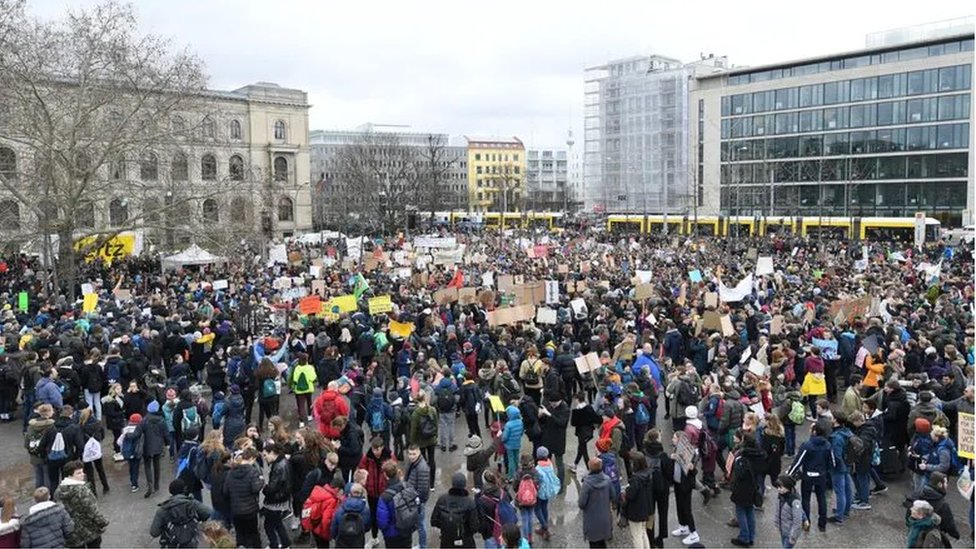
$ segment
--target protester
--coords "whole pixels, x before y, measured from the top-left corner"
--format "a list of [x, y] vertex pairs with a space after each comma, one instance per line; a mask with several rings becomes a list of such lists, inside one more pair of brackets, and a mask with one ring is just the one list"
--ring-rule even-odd
[[13, 496], [5, 496], [2, 500], [2, 509], [0, 509], [0, 548], [5, 549], [16, 549], [21, 547], [21, 527], [20, 516], [16, 511], [16, 504]]
[[69, 461], [64, 468], [64, 477], [54, 494], [54, 499], [62, 504], [74, 522], [74, 529], [66, 536], [65, 543], [70, 547], [87, 547], [96, 548], [101, 546], [101, 536], [109, 523], [100, 511], [94, 494], [86, 481], [83, 464], [79, 461]]
[[211, 517], [211, 510], [193, 498], [187, 493], [185, 483], [179, 479], [174, 479], [170, 484], [168, 489], [170, 496], [167, 500], [159, 504], [154, 516], [150, 529], [150, 535], [154, 538], [160, 538], [160, 546], [166, 548], [197, 548], [198, 532], [198, 525]]
[[260, 469], [256, 464], [258, 453], [255, 449], [249, 448], [242, 451], [239, 457], [233, 460], [232, 468], [224, 482], [223, 493], [230, 500], [231, 506], [232, 518], [238, 546], [251, 547], [261, 547], [261, 539], [258, 527], [259, 495], [264, 485], [264, 481]]
[[795, 492], [795, 481], [790, 475], [780, 475], [775, 483], [779, 494], [774, 521], [784, 549], [792, 549], [796, 544], [801, 533], [806, 516], [803, 511], [801, 503]]
[[589, 543], [590, 547], [605, 547], [613, 532], [612, 525], [611, 505], [612, 497], [609, 479], [603, 473], [603, 463], [594, 457], [588, 464], [589, 474], [584, 477], [581, 483], [580, 495], [578, 504], [581, 511], [583, 522], [583, 537]]
[[45, 487], [35, 488], [33, 495], [34, 504], [30, 507], [28, 515], [21, 522], [21, 535], [20, 542], [22, 548], [65, 548], [68, 536], [75, 530], [75, 523], [62, 504], [51, 501], [49, 490]]
[[474, 500], [470, 496], [466, 488], [466, 476], [459, 472], [452, 476], [451, 487], [447, 493], [439, 497], [431, 513], [430, 526], [440, 529], [440, 547], [444, 549], [455, 547], [476, 548], [474, 537], [479, 530], [479, 519]]

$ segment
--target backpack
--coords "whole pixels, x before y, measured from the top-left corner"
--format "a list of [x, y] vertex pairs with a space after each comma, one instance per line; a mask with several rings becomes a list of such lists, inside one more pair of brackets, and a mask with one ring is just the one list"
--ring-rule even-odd
[[83, 451], [82, 460], [84, 463], [88, 463], [96, 461], [102, 458], [102, 447], [100, 441], [99, 441], [93, 437], [89, 437], [84, 447]]
[[440, 523], [441, 539], [446, 542], [450, 542], [463, 539], [464, 534], [465, 518], [465, 514], [463, 510], [450, 505], [445, 505], [439, 509], [440, 517]]
[[951, 457], [951, 461], [949, 469], [947, 472], [948, 476], [959, 476], [964, 468], [964, 465], [960, 459], [958, 453], [955, 443], [950, 438], [946, 438], [935, 447], [934, 451], [938, 451], [944, 447], [948, 449]]
[[533, 385], [539, 383], [540, 379], [540, 375], [538, 365], [539, 361], [538, 360], [530, 364], [526, 372], [522, 377], [522, 382], [527, 385], [531, 384]]
[[516, 501], [520, 507], [531, 507], [536, 505], [538, 497], [538, 490], [532, 475], [526, 474], [521, 477], [516, 494]]
[[536, 471], [541, 476], [541, 483], [537, 493], [539, 499], [550, 500], [554, 498], [559, 492], [561, 488], [561, 482], [551, 466], [537, 466]]
[[940, 529], [938, 526], [932, 526], [921, 533], [917, 542], [919, 547], [926, 548], [944, 548], [951, 547], [951, 545], [945, 534]]
[[419, 496], [411, 486], [403, 485], [401, 489], [393, 495], [392, 502], [394, 506], [395, 514], [395, 525], [397, 530], [402, 536], [412, 532], [418, 528], [420, 503]]
[[307, 393], [310, 389], [308, 382], [306, 373], [302, 370], [298, 375], [295, 382], [294, 389], [295, 393]]
[[138, 444], [139, 438], [134, 431], [125, 433], [122, 436], [121, 452], [126, 459], [134, 457], [138, 457], [139, 451]]
[[184, 471], [188, 470], [195, 475], [197, 458], [196, 459], [199, 448], [198, 446], [193, 446], [187, 453], [187, 455], [180, 459], [177, 465], [176, 477], [181, 476]]
[[261, 393], [261, 398], [270, 398], [276, 396], [278, 393], [278, 386], [273, 378], [267, 378], [262, 382]]
[[61, 432], [57, 431], [48, 454], [47, 459], [50, 462], [62, 461], [67, 459], [67, 454], [65, 448], [65, 442]]
[[336, 540], [336, 547], [365, 547], [365, 523], [363, 517], [357, 512], [346, 511], [343, 515], [342, 520], [338, 523]]
[[435, 392], [437, 399], [437, 408], [440, 413], [449, 413], [453, 412], [455, 405], [455, 401], [453, 393], [448, 389], [439, 389]]
[[852, 466], [860, 464], [868, 454], [869, 449], [863, 438], [853, 433], [852, 436], [847, 439], [847, 445], [844, 450], [844, 460], [847, 464]]
[[647, 425], [650, 421], [650, 415], [648, 410], [645, 404], [642, 401], [638, 403], [637, 409], [635, 413], [635, 423], [638, 425]]
[[198, 446], [191, 451], [191, 462], [192, 468], [191, 470], [196, 478], [203, 483], [209, 486], [211, 469], [205, 456]]
[[381, 406], [372, 411], [370, 418], [370, 428], [373, 433], [385, 432], [387, 429], [387, 419]]
[[703, 427], [703, 428], [699, 430], [698, 447], [699, 453], [703, 461], [717, 455], [718, 447], [716, 442], [707, 429]]
[[[304, 532], [311, 533], [324, 539], [330, 539], [331, 535], [331, 516], [326, 516], [330, 511], [327, 505], [329, 502], [329, 493], [324, 487], [316, 485], [302, 506], [301, 519], [301, 526]], [[334, 508], [331, 511], [334, 514]]]
[[25, 438], [25, 446], [31, 456], [39, 458], [43, 458], [43, 450], [42, 441], [45, 433], [46, 432], [32, 429], [26, 432], [24, 436]]
[[196, 541], [198, 529], [198, 522], [192, 512], [187, 512], [181, 517], [174, 521], [171, 521], [166, 524], [162, 533], [160, 543], [161, 547], [189, 547]]
[[662, 460], [660, 456], [656, 457], [648, 458], [648, 468], [651, 473], [651, 485], [654, 493], [661, 493], [667, 491], [667, 483], [663, 473]]
[[433, 438], [437, 436], [437, 426], [433, 418], [429, 414], [423, 413], [420, 416], [418, 424], [418, 434], [420, 438], [425, 439]]
[[608, 452], [599, 456], [603, 464], [603, 473], [607, 475], [612, 484], [619, 484], [620, 478], [617, 468], [616, 461], [612, 453]]
[[796, 425], [802, 425], [805, 419], [805, 409], [803, 405], [800, 401], [792, 401], [788, 416], [789, 421]]
[[[493, 516], [485, 518], [492, 522], [492, 536], [496, 541], [500, 539], [502, 532], [503, 526], [518, 523], [518, 515], [510, 499], [504, 493], [497, 499], [493, 498], [484, 493], [480, 497], [485, 501], [489, 502], [494, 508]], [[482, 503], [486, 507], [490, 504]]]
[[195, 428], [198, 431], [201, 425], [201, 421], [195, 406], [184, 409], [181, 423], [182, 431], [185, 434]]
[[503, 379], [499, 387], [499, 391], [504, 404], [506, 405], [518, 397], [521, 391], [517, 381], [513, 378], [506, 379]]

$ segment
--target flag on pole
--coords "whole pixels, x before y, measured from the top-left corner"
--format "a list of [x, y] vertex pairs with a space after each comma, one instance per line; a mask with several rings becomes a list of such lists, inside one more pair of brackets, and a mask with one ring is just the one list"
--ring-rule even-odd
[[361, 273], [357, 273], [354, 285], [354, 294], [357, 301], [361, 298], [362, 295], [369, 289], [369, 285], [366, 279], [362, 275]]

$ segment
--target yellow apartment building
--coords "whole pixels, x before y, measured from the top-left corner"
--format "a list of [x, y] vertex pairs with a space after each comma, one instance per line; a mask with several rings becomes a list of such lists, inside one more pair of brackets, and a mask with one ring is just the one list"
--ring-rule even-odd
[[526, 157], [524, 143], [516, 137], [506, 138], [480, 138], [465, 136], [467, 144], [469, 204], [469, 210], [473, 212], [506, 211], [520, 211], [525, 209], [524, 199], [527, 195], [525, 185]]

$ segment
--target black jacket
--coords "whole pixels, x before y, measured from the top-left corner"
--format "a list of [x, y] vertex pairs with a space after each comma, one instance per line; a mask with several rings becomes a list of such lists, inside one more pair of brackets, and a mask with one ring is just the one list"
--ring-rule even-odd
[[148, 457], [161, 455], [165, 449], [168, 434], [164, 419], [157, 413], [155, 414], [149, 414], [145, 417], [137, 428], [137, 433], [142, 436], [143, 442], [143, 455]]
[[226, 462], [224, 465], [218, 466], [210, 472], [211, 490], [211, 501], [214, 509], [229, 516], [231, 513], [231, 506], [230, 501], [224, 490], [224, 485], [230, 470]]
[[232, 515], [248, 515], [259, 511], [259, 495], [264, 484], [261, 470], [255, 465], [238, 465], [229, 471], [224, 481], [223, 493], [230, 501]]
[[551, 455], [560, 455], [565, 454], [567, 429], [571, 414], [568, 406], [563, 400], [557, 404], [551, 403], [546, 407], [551, 415], [546, 415], [540, 414], [539, 419], [542, 431], [542, 435], [541, 444], [547, 448]]
[[925, 485], [921, 490], [914, 492], [911, 496], [907, 498], [904, 505], [909, 508], [905, 515], [910, 514], [910, 508], [914, 500], [924, 500], [931, 504], [935, 512], [941, 519], [939, 529], [947, 535], [957, 540], [960, 539], [960, 533], [956, 525], [951, 507], [945, 499], [947, 494], [929, 485]]
[[631, 476], [625, 492], [625, 502], [623, 508], [623, 514], [630, 522], [644, 522], [649, 518], [653, 510], [652, 473], [650, 469], [645, 469]]
[[106, 382], [105, 375], [100, 364], [96, 363], [86, 363], [81, 366], [80, 373], [80, 379], [83, 388], [89, 392], [94, 393], [100, 393]]
[[275, 504], [290, 501], [292, 492], [289, 465], [288, 461], [284, 455], [280, 455], [275, 462], [270, 465], [267, 484], [263, 487], [264, 501], [267, 504]]
[[759, 488], [756, 479], [756, 470], [754, 466], [753, 454], [758, 450], [754, 448], [746, 448], [735, 459], [732, 468], [731, 493], [730, 498], [733, 503], [739, 506], [753, 506], [756, 502]]
[[[188, 495], [180, 494], [171, 497], [159, 505], [150, 528], [150, 536], [155, 537], [164, 536], [160, 541], [161, 547], [173, 547], [165, 537], [168, 524], [184, 524], [191, 521], [202, 522], [207, 520], [211, 515], [211, 509]], [[195, 543], [192, 547], [196, 547]]]
[[60, 416], [55, 419], [53, 427], [47, 430], [41, 440], [41, 446], [44, 450], [43, 454], [45, 457], [49, 454], [57, 433], [61, 432], [65, 447], [66, 461], [70, 461], [76, 459], [81, 459], [85, 442], [81, 429], [71, 418]]
[[[431, 513], [430, 526], [440, 529], [441, 535], [441, 548], [452, 548], [457, 547], [476, 548], [474, 537], [481, 527], [477, 509], [474, 501], [465, 489], [451, 488], [447, 493], [438, 499]], [[455, 544], [458, 540], [461, 544]]]
[[573, 409], [571, 413], [571, 424], [575, 429], [575, 433], [578, 438], [585, 440], [592, 438], [595, 428], [602, 423], [602, 418], [596, 412], [590, 404], [586, 404], [585, 407]]
[[886, 395], [883, 401], [884, 405], [883, 420], [883, 431], [885, 435], [885, 439], [891, 444], [900, 447], [905, 447], [908, 443], [908, 432], [906, 428], [911, 408], [904, 390], [900, 388]]
[[349, 422], [344, 430], [340, 433], [340, 445], [337, 453], [339, 458], [339, 467], [345, 471], [351, 471], [357, 466], [362, 457], [364, 436], [363, 432], [355, 422]]

